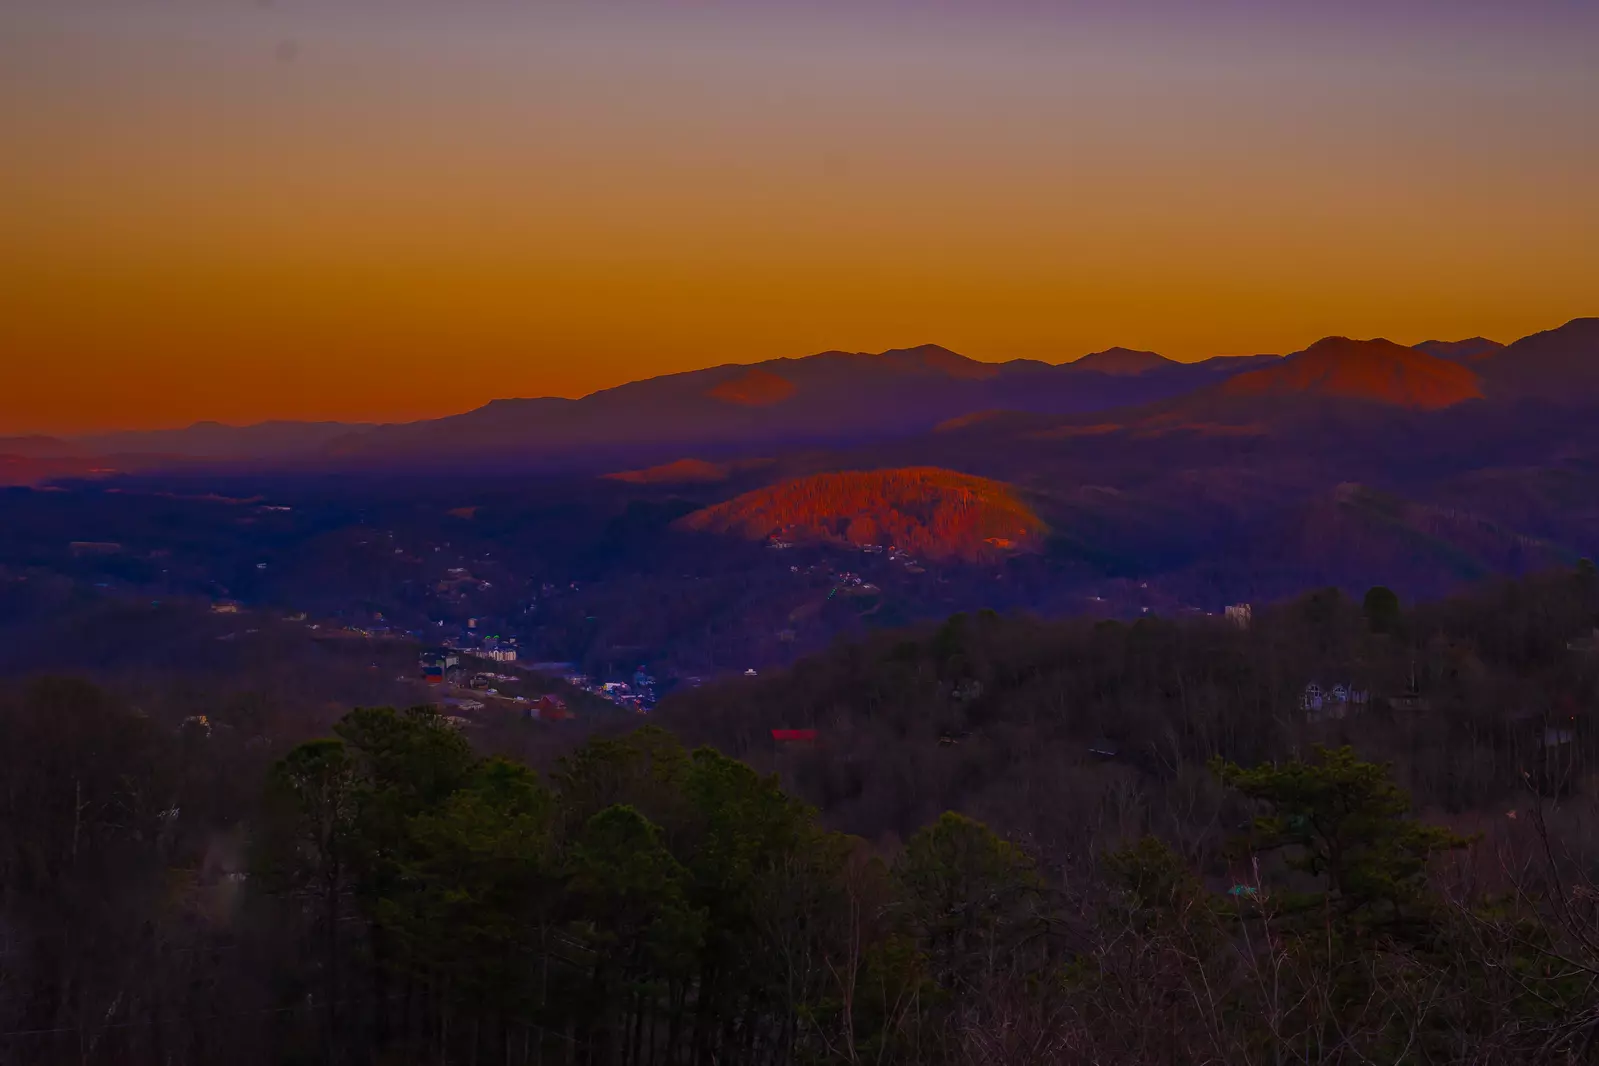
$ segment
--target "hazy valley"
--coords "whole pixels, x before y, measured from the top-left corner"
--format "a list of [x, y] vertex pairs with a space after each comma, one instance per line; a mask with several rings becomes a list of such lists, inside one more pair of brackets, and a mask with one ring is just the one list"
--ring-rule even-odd
[[[1383, 1062], [1421, 1045], [1436, 1062], [1555, 1062], [1582, 1039], [1587, 992], [1561, 977], [1476, 979], [1591, 956], [1592, 919], [1551, 900], [1555, 878], [1584, 878], [1593, 853], [1599, 657], [1599, 320], [1585, 319], [1510, 344], [1323, 340], [1296, 354], [1182, 365], [1121, 348], [1066, 365], [977, 363], [936, 347], [816, 357], [647, 380], [580, 400], [506, 400], [453, 418], [396, 426], [276, 425], [5, 442], [0, 509], [0, 738], [3, 868], [27, 992], [0, 998], [24, 1061], [83, 1059], [80, 1033], [118, 1062], [343, 1061], [383, 1054], [524, 1064], [569, 1054], [591, 1063], [861, 1061], [855, 1045], [894, 1063], [1147, 1063], [1178, 1047], [1246, 1061], [1259, 1048], [1341, 1048]], [[1227, 1014], [1177, 991], [1210, 980], [1247, 1009]], [[1276, 1017], [1267, 971], [1302, 1004]], [[1332, 847], [1352, 849], [1339, 871], [1306, 864]], [[1271, 951], [1240, 950], [1270, 926]]]

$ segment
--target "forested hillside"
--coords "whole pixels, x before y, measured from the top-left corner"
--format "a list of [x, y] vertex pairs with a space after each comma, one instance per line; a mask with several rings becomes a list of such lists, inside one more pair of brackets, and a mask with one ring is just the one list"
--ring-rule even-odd
[[797, 543], [895, 547], [904, 552], [936, 559], [981, 560], [1020, 550], [1036, 550], [1047, 528], [1007, 484], [931, 467], [818, 474], [775, 484], [685, 516], [677, 525], [687, 530], [735, 535], [759, 541], [771, 538]]
[[[662, 706], [662, 720], [694, 743], [708, 743], [764, 768], [779, 768], [804, 797], [871, 839], [899, 839], [952, 806], [1021, 832], [1056, 854], [1068, 857], [1149, 826], [1220, 853], [1215, 793], [1199, 787], [1214, 756], [1249, 764], [1305, 752], [1313, 743], [1355, 743], [1364, 754], [1395, 762], [1402, 781], [1425, 807], [1455, 819], [1481, 809], [1499, 815], [1526, 792], [1525, 772], [1558, 771], [1560, 788], [1585, 793], [1583, 775], [1599, 767], [1599, 657], [1588, 650], [1599, 618], [1599, 590], [1586, 563], [1582, 569], [1483, 586], [1471, 595], [1372, 618], [1363, 602], [1326, 589], [1279, 606], [1258, 607], [1247, 630], [1218, 618], [1048, 621], [982, 612], [914, 630], [880, 633], [803, 661], [787, 673], [688, 692]], [[1364, 692], [1368, 703], [1310, 716], [1302, 704], [1310, 684]], [[815, 747], [797, 751], [771, 743], [771, 728], [815, 728]], [[1557, 759], [1542, 746], [1544, 729], [1575, 730]]]
[[[599, 736], [563, 751], [537, 722], [477, 749], [430, 710], [354, 710], [327, 737], [288, 747], [226, 708], [206, 722], [166, 720], [77, 681], [35, 682], [0, 705], [0, 922], [7, 939], [0, 996], [0, 1059], [22, 1062], [749, 1063], [1580, 1062], [1595, 1031], [1599, 930], [1592, 870], [1599, 575], [1587, 565], [1409, 610], [1381, 588], [1356, 603], [1329, 592], [1256, 613], [1247, 629], [1213, 620], [1059, 624], [980, 614], [839, 647], [774, 677], [709, 686], [664, 705], [660, 726]], [[1330, 698], [1307, 703], [1310, 680]]]

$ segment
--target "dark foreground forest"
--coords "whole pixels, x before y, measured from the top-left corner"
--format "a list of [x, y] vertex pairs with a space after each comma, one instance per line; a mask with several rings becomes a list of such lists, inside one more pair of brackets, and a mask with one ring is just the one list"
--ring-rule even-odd
[[1244, 628], [1213, 620], [1049, 623], [983, 614], [835, 648], [781, 675], [706, 687], [663, 705], [660, 726], [571, 740], [535, 723], [465, 736], [429, 710], [354, 709], [324, 738], [295, 743], [240, 711], [174, 720], [76, 680], [37, 680], [0, 705], [0, 1061], [26, 1063], [800, 1064], [805, 1063], [1570, 1063], [1599, 1056], [1599, 894], [1592, 815], [1599, 763], [1599, 574], [1589, 565], [1406, 611], [1381, 589], [1354, 603], [1330, 591], [1262, 611]]

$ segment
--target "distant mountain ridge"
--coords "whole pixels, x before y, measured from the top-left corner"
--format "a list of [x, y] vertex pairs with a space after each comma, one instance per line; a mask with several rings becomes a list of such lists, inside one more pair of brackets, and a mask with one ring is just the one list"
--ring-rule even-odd
[[1476, 363], [1492, 356], [1505, 347], [1502, 343], [1481, 336], [1454, 341], [1430, 340], [1411, 346], [1417, 350], [1427, 354], [1468, 364]]
[[1513, 342], [1480, 363], [1477, 368], [1492, 396], [1509, 400], [1537, 400], [1562, 405], [1585, 405], [1599, 403], [1599, 317], [1575, 319], [1558, 328], [1533, 334]]
[[333, 439], [372, 427], [367, 424], [278, 421], [239, 426], [207, 421], [172, 429], [121, 431], [66, 438], [44, 436], [0, 437], [0, 485], [29, 485], [66, 478], [102, 477], [115, 474], [217, 462], [278, 462], [315, 455]]
[[81, 436], [74, 441], [77, 447], [102, 455], [124, 453], [173, 455], [201, 459], [279, 458], [313, 453], [339, 437], [373, 428], [373, 424], [277, 420], [244, 425], [233, 425], [210, 421], [196, 422], [184, 428], [122, 431]]
[[1091, 353], [1065, 365], [1074, 370], [1095, 372], [1120, 376], [1137, 376], [1154, 370], [1183, 365], [1151, 351], [1141, 351], [1117, 346], [1099, 352]]
[[758, 458], [719, 463], [713, 463], [691, 458], [686, 458], [644, 469], [613, 472], [602, 476], [608, 480], [639, 485], [674, 485], [707, 484], [725, 481], [736, 474], [744, 473], [772, 465], [772, 460]]
[[832, 351], [753, 364], [733, 364], [636, 381], [576, 399], [498, 400], [471, 412], [432, 421], [379, 427], [333, 440], [323, 456], [334, 463], [421, 465], [484, 461], [510, 465], [604, 469], [666, 461], [691, 452], [708, 461], [749, 449], [856, 444], [924, 432], [946, 421], [989, 409], [1065, 414], [1138, 404], [1178, 395], [1247, 370], [1275, 357], [1226, 358], [1184, 364], [1150, 353], [1112, 349], [1063, 366], [1028, 359], [994, 364], [973, 360], [941, 346], [928, 344], [874, 354]]
[[985, 363], [932, 343], [868, 354], [838, 350], [748, 364], [728, 364], [634, 381], [579, 398], [500, 399], [465, 413], [416, 422], [381, 425], [277, 421], [239, 427], [204, 421], [181, 429], [95, 434], [69, 440], [32, 437], [0, 441], [16, 480], [37, 480], [53, 469], [151, 469], [165, 463], [265, 463], [290, 469], [507, 470], [588, 472], [641, 471], [691, 455], [708, 464], [810, 448], [848, 448], [922, 436], [936, 429], [1041, 417], [1038, 431], [1080, 436], [1084, 427], [1049, 422], [1089, 415], [1098, 427], [1130, 426], [1164, 434], [1195, 426], [1212, 435], [1254, 435], [1307, 403], [1363, 404], [1430, 413], [1480, 399], [1492, 404], [1544, 403], [1566, 407], [1599, 406], [1599, 318], [1582, 318], [1503, 346], [1481, 337], [1403, 347], [1388, 341], [1327, 338], [1288, 356], [1217, 357], [1193, 363], [1178, 363], [1153, 352], [1115, 346], [1062, 364], [1029, 359]]
[[1460, 364], [1382, 339], [1360, 340], [1330, 336], [1284, 359], [1280, 365], [1254, 370], [1236, 376], [1220, 387], [1225, 395], [1236, 396], [1312, 395], [1366, 401], [1431, 411], [1484, 396], [1476, 374]]
[[[1599, 319], [1585, 318], [1519, 340], [1473, 363], [1378, 339], [1324, 338], [1290, 355], [1166, 365], [1138, 354], [1106, 357], [1122, 374], [1042, 362], [982, 363], [930, 344], [872, 355], [837, 352], [653, 378], [577, 400], [505, 400], [453, 418], [347, 433], [332, 452], [202, 475], [206, 490], [242, 500], [307, 470], [311, 495], [366, 484], [393, 498], [393, 521], [433, 528], [413, 501], [432, 497], [428, 515], [476, 515], [471, 523], [449, 520], [450, 537], [528, 551], [526, 574], [552, 562], [595, 577], [591, 600], [562, 616], [570, 622], [612, 614], [616, 646], [643, 644], [632, 620], [660, 607], [664, 642], [692, 625], [751, 644], [822, 638], [789, 614], [828, 595], [833, 581], [794, 563], [822, 558], [879, 589], [837, 592], [826, 625], [877, 624], [901, 609], [945, 614], [959, 603], [1063, 613], [1110, 610], [1136, 615], [1278, 597], [1329, 584], [1360, 590], [1380, 582], [1408, 596], [1443, 595], [1465, 581], [1599, 557]], [[78, 519], [80, 498], [113, 495], [87, 486], [81, 493], [7, 493], [7, 501], [37, 498], [54, 542], [121, 539]], [[0, 480], [96, 476], [104, 464], [91, 458], [0, 461]], [[239, 528], [267, 543], [291, 516], [251, 517]], [[701, 577], [737, 565], [751, 581], [707, 582]], [[31, 438], [10, 443], [16, 450], [59, 451], [59, 444]], [[861, 550], [890, 544], [911, 552], [917, 563]], [[790, 553], [760, 549], [772, 538], [815, 546]], [[309, 596], [336, 577], [327, 568], [303, 584]], [[274, 563], [253, 580], [278, 582], [285, 571]], [[164, 503], [148, 517], [165, 536]], [[176, 481], [192, 486], [192, 462]]]
[[26, 436], [0, 437], [0, 456], [8, 456], [20, 459], [35, 459], [83, 457], [93, 453], [81, 445], [60, 438], [43, 435], [28, 435]]

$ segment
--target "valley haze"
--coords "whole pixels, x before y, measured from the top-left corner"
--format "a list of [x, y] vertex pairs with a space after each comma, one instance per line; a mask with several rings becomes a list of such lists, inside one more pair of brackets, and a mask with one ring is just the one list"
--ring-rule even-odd
[[[1327, 337], [1297, 352], [1177, 363], [1150, 352], [1115, 347], [1068, 363], [981, 362], [936, 345], [725, 365], [638, 381], [577, 399], [503, 399], [448, 418], [384, 425], [272, 423], [0, 441], [0, 474], [12, 484], [7, 557], [18, 563], [66, 552], [70, 542], [117, 543], [118, 553], [73, 558], [74, 570], [111, 567], [124, 594], [183, 592], [385, 619], [386, 626], [457, 625], [472, 612], [522, 636], [542, 659], [606, 666], [641, 657], [662, 675], [693, 676], [784, 663], [843, 634], [978, 606], [1056, 614], [1216, 613], [1229, 603], [1269, 601], [1327, 584], [1354, 592], [1381, 582], [1412, 598], [1443, 595], [1496, 575], [1525, 574], [1599, 553], [1599, 317], [1580, 319], [1500, 345], [1479, 338], [1406, 347], [1387, 341]], [[159, 523], [198, 522], [182, 549], [164, 545]], [[460, 593], [451, 566], [482, 579], [477, 594]], [[354, 560], [391, 539], [390, 560]]]

